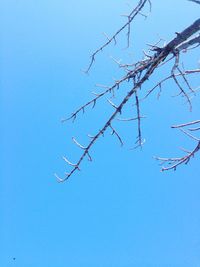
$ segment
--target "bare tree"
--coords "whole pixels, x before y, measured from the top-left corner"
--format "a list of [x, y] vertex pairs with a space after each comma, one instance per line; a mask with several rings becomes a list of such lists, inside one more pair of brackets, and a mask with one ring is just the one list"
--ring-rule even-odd
[[[198, 19], [180, 32], [176, 32], [176, 36], [166, 44], [160, 45], [160, 41], [153, 45], [149, 45], [150, 47], [147, 52], [143, 51], [144, 57], [136, 63], [126, 64], [116, 63], [125, 71], [125, 75], [121, 77], [110, 87], [105, 87], [101, 93], [95, 93], [94, 97], [76, 110], [67, 119], [61, 120], [64, 122], [70, 120], [75, 121], [80, 112], [84, 113], [86, 108], [90, 106], [94, 107], [99, 100], [107, 95], [111, 94], [108, 102], [113, 108], [113, 112], [107, 119], [104, 124], [94, 136], [88, 135], [90, 139], [89, 143], [85, 145], [80, 144], [73, 136], [72, 141], [82, 150], [82, 154], [76, 163], [73, 163], [64, 156], [63, 159], [72, 169], [62, 178], [55, 174], [59, 182], [65, 181], [75, 172], [80, 169], [80, 165], [85, 158], [92, 162], [92, 158], [90, 151], [93, 146], [100, 137], [104, 134], [107, 129], [111, 130], [113, 135], [118, 139], [122, 146], [124, 141], [112, 124], [115, 119], [123, 121], [128, 121], [137, 120], [137, 129], [136, 147], [142, 147], [143, 141], [141, 127], [141, 121], [143, 117], [141, 114], [140, 103], [148, 98], [150, 94], [158, 88], [161, 92], [164, 83], [169, 80], [173, 80], [175, 85], [179, 92], [178, 95], [184, 97], [188, 105], [190, 110], [192, 110], [191, 96], [195, 96], [196, 89], [193, 89], [188, 78], [190, 75], [199, 74], [200, 69], [184, 69], [180, 61], [182, 52], [189, 53], [192, 49], [196, 49], [200, 44], [200, 19]], [[173, 125], [172, 128], [178, 128], [185, 134], [195, 142], [194, 148], [190, 151], [183, 149], [184, 156], [175, 158], [173, 157], [165, 158], [157, 157], [156, 159], [160, 161], [162, 165], [162, 171], [175, 169], [182, 164], [187, 164], [190, 160], [200, 149], [200, 138], [196, 136], [200, 128], [200, 120], [186, 122], [179, 125]], [[135, 8], [127, 16], [127, 22], [111, 37], [107, 37], [107, 41], [94, 52], [91, 56], [91, 60], [86, 71], [87, 74], [92, 67], [100, 51], [102, 51], [112, 42], [116, 43], [119, 34], [126, 29], [127, 33], [127, 46], [129, 46], [130, 40], [130, 30], [133, 20], [140, 15], [147, 16], [142, 13], [144, 7], [148, 6], [150, 12], [151, 10], [151, 0], [140, 0]], [[173, 62], [171, 69], [167, 76], [157, 82], [150, 90], [146, 91], [143, 86], [151, 77], [154, 72], [162, 66], [166, 66], [169, 62]], [[123, 113], [123, 109], [130, 99], [135, 99], [136, 118], [121, 118], [121, 114]], [[128, 81], [130, 88], [118, 105], [113, 103], [112, 96], [115, 95], [115, 91], [120, 89], [122, 85]], [[188, 0], [196, 4], [200, 4], [199, 0]], [[184, 81], [184, 87], [181, 82], [181, 81]]]

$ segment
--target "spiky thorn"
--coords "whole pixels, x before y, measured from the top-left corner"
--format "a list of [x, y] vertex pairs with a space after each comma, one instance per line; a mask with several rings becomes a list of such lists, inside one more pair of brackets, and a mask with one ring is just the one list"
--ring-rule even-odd
[[[133, 120], [138, 120], [138, 117], [133, 117], [135, 118], [117, 118], [117, 120], [124, 122], [135, 121]], [[146, 118], [146, 116], [140, 116], [140, 120], [142, 118]]]
[[[94, 86], [106, 89], [109, 89], [110, 87], [106, 85], [102, 84], [97, 84]], [[93, 93], [97, 95], [94, 91]]]
[[[103, 34], [110, 43], [111, 41], [111, 39], [104, 31]], [[116, 44], [116, 39], [114, 39], [114, 43], [116, 46], [117, 42]]]
[[121, 61], [121, 59], [118, 60], [116, 59], [112, 56], [109, 57], [115, 62], [113, 63], [116, 63], [119, 68], [123, 68], [123, 70], [127, 73], [128, 73], [132, 70], [129, 68], [133, 68], [132, 69], [136, 66], [137, 63], [126, 64], [122, 64]]
[[[82, 145], [73, 137], [72, 138], [73, 142], [80, 148], [83, 150], [87, 150], [87, 147], [86, 147]], [[92, 161], [92, 157], [90, 156], [89, 152], [87, 152], [88, 160], [91, 161]], [[90, 137], [92, 136], [87, 135]]]
[[72, 138], [73, 142], [80, 148], [84, 150], [87, 148], [85, 147], [78, 142], [73, 136]]
[[139, 15], [143, 16], [146, 20], [147, 18], [149, 16], [141, 12], [139, 12]]
[[109, 99], [107, 99], [108, 103], [114, 108], [117, 109], [118, 107]]
[[142, 51], [144, 55], [144, 57], [151, 59], [152, 59], [152, 56], [148, 54], [145, 50]]
[[111, 124], [110, 123], [110, 127], [112, 130], [111, 135], [115, 135], [118, 139], [121, 145], [122, 147], [124, 143], [123, 143], [122, 139], [116, 130], [113, 128]]
[[65, 157], [64, 156], [62, 157], [65, 162], [69, 164], [67, 165], [73, 166], [71, 167], [76, 167], [79, 171], [80, 169], [78, 165], [71, 162]]
[[125, 68], [124, 69], [129, 72], [131, 70], [127, 68], [134, 68], [136, 65], [136, 63], [131, 63], [129, 64], [119, 64], [120, 69], [121, 68]]
[[150, 1], [148, 0], [140, 0], [136, 7], [132, 10], [128, 16], [129, 19], [128, 20], [119, 30], [115, 32], [115, 34], [111, 37], [100, 47], [91, 55], [91, 60], [88, 67], [85, 71], [87, 73], [89, 73], [89, 71], [91, 68], [95, 60], [96, 56], [99, 52], [104, 50], [104, 48], [108, 46], [110, 43], [114, 41], [116, 44], [116, 39], [119, 34], [126, 28], [128, 28], [128, 33], [129, 33], [127, 37], [127, 42], [129, 45], [130, 31], [129, 29], [130, 25], [134, 19], [139, 13], [143, 8], [145, 6], [146, 2], [150, 3]]

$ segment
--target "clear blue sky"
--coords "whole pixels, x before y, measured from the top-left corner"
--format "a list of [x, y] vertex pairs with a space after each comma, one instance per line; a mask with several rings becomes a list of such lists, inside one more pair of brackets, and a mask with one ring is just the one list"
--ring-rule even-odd
[[[88, 65], [90, 53], [104, 41], [103, 31], [111, 35], [125, 20], [120, 15], [130, 11], [125, 1], [103, 0], [99, 1], [33, 0], [0, 0], [0, 116], [1, 122], [0, 143], [1, 147], [0, 176], [0, 267], [7, 267], [170, 267], [200, 267], [200, 177], [200, 166], [198, 157], [194, 158], [187, 166], [182, 166], [175, 172], [161, 173], [159, 164], [151, 156], [175, 156], [180, 155], [179, 147], [192, 148], [194, 144], [177, 131], [170, 129], [170, 125], [194, 119], [199, 119], [198, 99], [194, 101], [194, 113], [190, 114], [183, 99], [170, 97], [177, 92], [174, 85], [170, 83], [164, 87], [160, 101], [156, 101], [156, 94], [151, 96], [141, 107], [143, 114], [148, 116], [143, 122], [143, 135], [146, 140], [143, 150], [129, 150], [133, 145], [137, 134], [135, 124], [115, 123], [127, 143], [122, 149], [115, 138], [109, 136], [109, 132], [96, 145], [92, 151], [93, 163], [83, 162], [82, 171], [63, 184], [57, 184], [54, 175], [54, 171], [62, 175], [68, 168], [61, 158], [64, 154], [73, 161], [78, 158], [79, 150], [71, 143], [71, 137], [76, 136], [82, 143], [87, 141], [86, 135], [101, 127], [103, 119], [112, 111], [107, 104], [102, 110], [101, 105], [107, 101], [101, 101], [96, 110], [80, 116], [76, 123], [61, 124], [60, 119], [66, 116], [82, 103], [91, 97], [90, 92], [95, 89], [95, 83], [110, 84], [120, 74], [110, 56], [130, 62], [140, 58], [142, 49], [146, 48], [145, 43], [155, 43], [160, 36], [167, 41], [174, 37], [174, 31], [180, 31], [199, 17], [199, 6], [185, 0], [169, 1], [152, 0], [152, 13], [146, 21], [142, 16], [133, 24], [130, 50], [125, 50], [125, 35], [121, 34], [117, 47], [112, 45], [99, 56], [89, 76], [85, 75], [80, 71]], [[199, 57], [195, 53], [187, 58], [186, 66], [197, 69]], [[199, 85], [196, 77], [193, 82], [194, 87]], [[154, 75], [154, 82], [162, 77]], [[138, 1], [129, 1], [131, 6]], [[129, 116], [132, 111], [129, 105]]]

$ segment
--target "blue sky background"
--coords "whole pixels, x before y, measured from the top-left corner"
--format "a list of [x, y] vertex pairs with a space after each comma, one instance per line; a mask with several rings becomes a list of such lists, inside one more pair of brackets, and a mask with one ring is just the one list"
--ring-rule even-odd
[[[90, 98], [96, 83], [111, 84], [121, 73], [110, 57], [120, 58], [125, 62], [131, 62], [140, 58], [147, 43], [154, 43], [161, 37], [168, 41], [173, 38], [175, 31], [181, 31], [199, 17], [199, 7], [193, 3], [182, 0], [152, 1], [152, 13], [146, 21], [141, 15], [132, 27], [131, 46], [129, 50], [125, 50], [125, 34], [119, 37], [117, 46], [112, 45], [99, 55], [89, 77], [81, 72], [89, 62], [89, 54], [106, 40], [102, 33], [112, 34], [125, 20], [120, 15], [130, 12], [130, 8], [125, 1], [103, 0], [99, 1], [29, 0], [0, 0], [0, 95], [1, 123], [0, 142], [1, 148], [0, 203], [0, 267], [33, 267], [154, 267], [200, 267], [200, 196], [199, 161], [198, 157], [194, 158], [188, 166], [182, 166], [175, 172], [161, 173], [158, 164], [151, 156], [175, 156], [180, 155], [179, 147], [193, 148], [194, 144], [176, 130], [171, 130], [170, 125], [199, 118], [199, 98], [194, 99], [194, 112], [190, 114], [183, 99], [170, 97], [177, 92], [173, 83], [166, 84], [158, 102], [154, 93], [141, 107], [142, 113], [148, 116], [143, 122], [142, 129], [146, 142], [143, 150], [129, 150], [134, 145], [137, 129], [134, 123], [115, 123], [126, 143], [124, 148], [119, 147], [117, 140], [108, 133], [96, 145], [92, 150], [93, 160], [92, 164], [87, 162], [82, 163], [82, 171], [73, 176], [65, 184], [58, 184], [55, 179], [54, 172], [62, 175], [68, 168], [60, 157], [64, 155], [75, 161], [78, 157], [79, 151], [71, 141], [71, 136], [76, 136], [80, 142], [87, 143], [87, 133], [95, 133], [113, 109], [103, 99], [96, 109], [88, 112], [74, 123], [61, 124], [60, 120]], [[186, 56], [185, 66], [189, 68], [198, 68], [199, 50]], [[132, 108], [130, 104], [124, 113], [132, 117]], [[199, 86], [198, 77], [194, 77], [192, 83], [194, 87]], [[163, 77], [157, 74], [152, 77], [155, 82]], [[128, 83], [119, 96], [127, 91]], [[137, 1], [128, 1], [132, 7]], [[145, 88], [153, 86], [150, 82]]]

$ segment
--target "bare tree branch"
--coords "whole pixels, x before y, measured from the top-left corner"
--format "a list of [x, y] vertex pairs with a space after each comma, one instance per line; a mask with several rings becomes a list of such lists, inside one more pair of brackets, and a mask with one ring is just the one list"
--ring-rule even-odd
[[[157, 157], [155, 158], [161, 162], [161, 165], [167, 165], [165, 168], [165, 166], [161, 169], [162, 171], [174, 169], [175, 171], [177, 167], [178, 166], [184, 163], [187, 164], [190, 160], [190, 159], [194, 157], [194, 156], [200, 149], [200, 138], [196, 137], [190, 133], [183, 129], [184, 128], [195, 124], [200, 124], [200, 120], [195, 120], [197, 121], [193, 121], [186, 123], [170, 126], [173, 128], [177, 128], [181, 130], [185, 135], [196, 142], [196, 146], [195, 147], [192, 151], [187, 151], [189, 150], [182, 149], [182, 150], [187, 153], [182, 157], [176, 158], [170, 158], [172, 157], [166, 158]], [[200, 129], [200, 127], [196, 128], [192, 128], [193, 131], [196, 131]], [[190, 127], [188, 130], [191, 131]]]
[[141, 125], [141, 121], [140, 108], [140, 104], [139, 99], [137, 93], [137, 91], [135, 91], [136, 106], [137, 116], [138, 128], [138, 132], [137, 141], [136, 139], [137, 146], [140, 146], [141, 147], [143, 143], [142, 140]]
[[92, 66], [95, 60], [97, 54], [101, 51], [112, 42], [114, 41], [115, 45], [116, 43], [116, 39], [119, 34], [126, 28], [128, 28], [127, 37], [127, 46], [129, 46], [130, 40], [130, 27], [132, 22], [137, 15], [141, 13], [140, 12], [148, 1], [149, 5], [150, 3], [150, 10], [151, 8], [151, 4], [150, 0], [140, 0], [136, 7], [132, 10], [130, 14], [126, 16], [128, 20], [119, 30], [117, 30], [115, 34], [111, 37], [107, 37], [107, 42], [105, 43], [94, 52], [91, 56], [91, 60], [89, 65], [85, 72], [88, 73]]
[[[72, 113], [70, 117], [61, 121], [71, 120], [74, 121], [80, 112], [84, 113], [86, 108], [91, 105], [94, 108], [98, 100], [111, 93], [114, 95], [115, 89], [120, 89], [122, 84], [126, 82], [132, 82], [128, 92], [124, 94], [119, 105], [114, 104], [110, 99], [106, 99], [114, 109], [110, 115], [97, 133], [93, 136], [88, 135], [90, 139], [89, 143], [85, 146], [81, 145], [73, 136], [72, 141], [81, 149], [82, 153], [80, 157], [76, 163], [72, 163], [65, 157], [62, 159], [71, 167], [71, 171], [65, 174], [64, 178], [60, 178], [56, 173], [57, 181], [62, 182], [66, 180], [75, 172], [80, 169], [81, 162], [87, 157], [91, 161], [90, 151], [99, 138], [110, 128], [112, 130], [112, 134], [116, 136], [122, 146], [123, 144], [122, 139], [118, 133], [112, 125], [115, 119], [127, 121], [137, 120], [138, 126], [138, 134], [136, 142], [138, 146], [142, 146], [141, 121], [141, 111], [140, 102], [148, 97], [158, 86], [161, 92], [162, 84], [169, 79], [173, 79], [177, 88], [179, 89], [179, 95], [183, 95], [189, 104], [191, 111], [192, 105], [189, 94], [194, 94], [195, 90], [191, 86], [187, 78], [188, 74], [200, 73], [199, 69], [181, 71], [180, 62], [180, 55], [181, 51], [188, 50], [194, 46], [200, 45], [200, 35], [194, 37], [200, 30], [200, 19], [197, 20], [175, 36], [172, 40], [162, 47], [158, 47], [157, 45], [151, 45], [150, 54], [145, 53], [145, 58], [133, 64], [126, 64], [122, 65], [118, 62], [117, 62], [119, 66], [124, 68], [126, 75], [117, 80], [111, 87], [103, 86], [105, 90], [99, 94], [95, 93], [95, 97], [80, 107]], [[185, 156], [177, 158], [163, 158], [157, 157], [156, 159], [169, 166], [161, 168], [164, 170], [176, 169], [180, 165], [184, 163], [187, 164], [192, 157], [200, 150], [200, 139], [191, 135], [192, 134], [182, 129], [184, 127], [199, 124], [200, 120], [191, 122], [178, 125], [173, 125], [172, 128], [179, 128], [190, 138], [197, 142], [196, 146], [191, 152], [183, 149], [186, 154]], [[94, 52], [91, 57], [91, 61], [86, 72], [88, 72], [94, 63], [96, 55], [112, 42], [116, 42], [116, 36], [126, 28], [128, 29], [127, 36], [127, 40], [128, 46], [130, 41], [130, 27], [133, 20], [141, 11], [147, 2], [151, 5], [151, 2], [147, 0], [140, 0], [137, 5], [127, 17], [129, 21], [123, 25], [111, 38], [107, 37], [107, 42]], [[144, 90], [143, 86], [157, 69], [172, 60], [174, 60], [170, 75], [169, 75], [158, 82], [153, 88], [148, 91], [142, 99], [139, 99], [138, 95], [141, 90]], [[124, 119], [116, 118], [122, 113], [125, 106], [134, 96], [135, 98], [136, 118]], [[183, 80], [186, 86], [186, 88], [182, 86], [179, 79]], [[194, 131], [199, 129], [200, 127], [187, 129], [190, 131]], [[198, 2], [200, 1], [190, 0], [189, 1]]]
[[166, 167], [162, 167], [161, 171], [172, 170], [176, 170], [177, 167], [182, 164], [187, 164], [190, 160], [190, 159], [194, 157], [194, 156], [200, 149], [200, 139], [197, 143], [197, 144], [193, 150], [186, 153], [186, 155], [182, 157], [176, 158], [166, 158], [156, 157], [154, 158], [162, 162], [162, 164], [168, 164], [168, 166]]
[[174, 125], [170, 127], [172, 128], [180, 128], [192, 125], [200, 123], [200, 120], [195, 120], [197, 121], [194, 121], [182, 124], [178, 125]]

